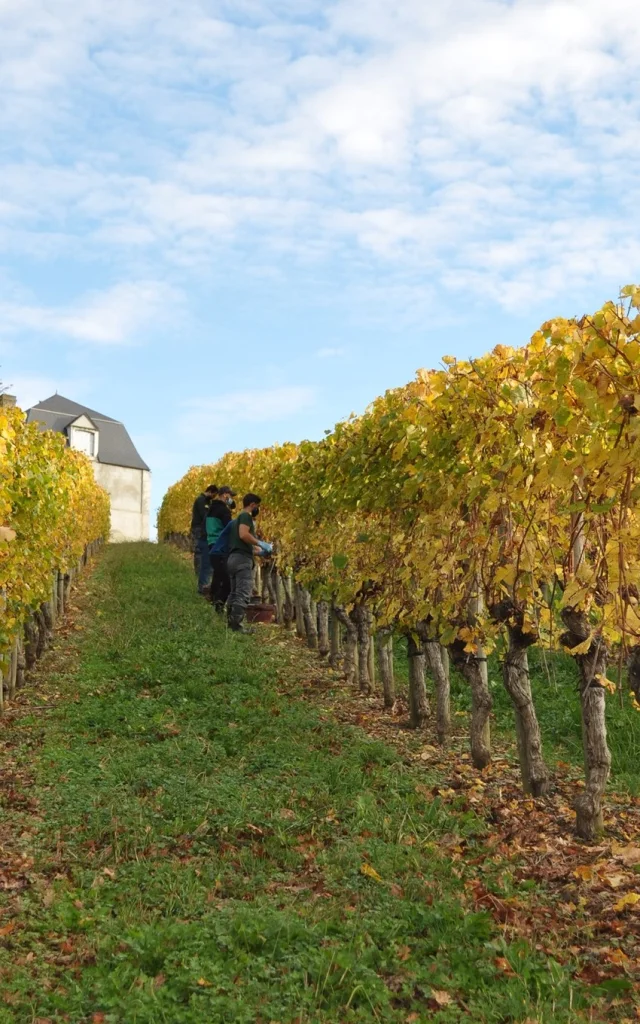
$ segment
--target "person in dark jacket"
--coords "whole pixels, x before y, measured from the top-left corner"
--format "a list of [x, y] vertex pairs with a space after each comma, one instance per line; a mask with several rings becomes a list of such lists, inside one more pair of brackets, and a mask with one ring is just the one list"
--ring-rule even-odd
[[236, 506], [234, 501], [235, 493], [230, 486], [224, 485], [218, 489], [218, 496], [209, 505], [206, 521], [206, 529], [212, 576], [210, 595], [211, 601], [216, 611], [222, 612], [230, 593], [230, 582], [227, 567], [227, 552], [214, 550], [217, 541], [225, 528], [232, 521], [232, 513]]
[[194, 550], [194, 569], [198, 579], [198, 589], [200, 593], [205, 593], [210, 582], [211, 572], [208, 547], [206, 536], [206, 517], [210, 503], [218, 495], [218, 486], [212, 484], [207, 487], [204, 492], [199, 495], [194, 502], [192, 511], [191, 532]]
[[272, 554], [272, 545], [256, 537], [255, 522], [260, 510], [261, 498], [252, 492], [243, 497], [243, 509], [230, 527], [229, 542], [228, 570], [231, 584], [228, 612], [228, 624], [231, 630], [238, 633], [251, 632], [244, 627], [243, 622], [253, 591], [253, 564], [254, 554], [258, 556]]

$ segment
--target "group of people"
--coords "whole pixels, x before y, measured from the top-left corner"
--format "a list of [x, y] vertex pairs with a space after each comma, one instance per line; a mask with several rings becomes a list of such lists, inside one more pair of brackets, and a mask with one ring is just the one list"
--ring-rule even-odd
[[194, 547], [194, 566], [198, 579], [198, 591], [209, 598], [217, 612], [223, 613], [226, 608], [228, 627], [235, 632], [247, 632], [244, 622], [246, 611], [253, 594], [253, 577], [254, 556], [265, 557], [272, 553], [272, 545], [256, 536], [255, 521], [260, 511], [261, 497], [251, 492], [242, 498], [242, 509], [234, 519], [236, 493], [228, 484], [221, 487], [211, 484], [196, 499], [193, 506], [191, 530]]

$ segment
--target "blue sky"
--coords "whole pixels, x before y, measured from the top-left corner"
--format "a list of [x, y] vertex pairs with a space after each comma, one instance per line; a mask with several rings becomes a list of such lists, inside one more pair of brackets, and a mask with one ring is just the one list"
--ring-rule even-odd
[[399, 6], [384, 0], [237, 0], [0, 0], [0, 149], [0, 377], [26, 407], [55, 390], [124, 421], [154, 473], [154, 504], [189, 465], [214, 460], [226, 450], [314, 436], [447, 353], [468, 357], [501, 342], [522, 343], [544, 318], [590, 311], [640, 275], [640, 239], [637, 228], [640, 175], [640, 23], [633, 0], [404, 0]]

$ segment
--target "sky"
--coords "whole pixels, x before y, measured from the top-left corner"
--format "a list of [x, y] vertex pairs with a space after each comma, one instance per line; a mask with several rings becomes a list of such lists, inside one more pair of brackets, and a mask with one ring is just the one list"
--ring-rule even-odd
[[640, 21], [635, 0], [362, 0], [0, 0], [0, 379], [25, 408], [56, 391], [124, 422], [153, 473], [153, 506], [190, 465], [213, 461], [226, 451], [315, 436], [444, 355], [474, 356], [500, 343], [521, 344], [546, 319], [594, 310], [626, 283], [640, 281]]

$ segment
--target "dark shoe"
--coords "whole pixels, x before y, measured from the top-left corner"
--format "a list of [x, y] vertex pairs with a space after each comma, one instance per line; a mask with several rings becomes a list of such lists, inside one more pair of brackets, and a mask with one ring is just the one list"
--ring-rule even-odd
[[230, 629], [235, 631], [242, 625], [244, 617], [244, 609], [240, 604], [231, 604], [227, 605], [227, 623]]
[[229, 627], [232, 632], [247, 635], [254, 635], [255, 630], [242, 624], [235, 624], [229, 623]]

